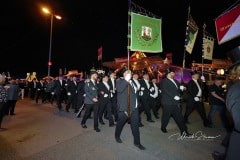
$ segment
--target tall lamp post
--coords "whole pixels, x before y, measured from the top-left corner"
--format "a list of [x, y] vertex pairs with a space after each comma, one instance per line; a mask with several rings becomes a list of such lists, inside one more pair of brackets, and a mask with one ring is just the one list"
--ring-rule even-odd
[[46, 75], [50, 76], [51, 70], [52, 61], [51, 63], [52, 46], [52, 40], [53, 24], [53, 19], [55, 18], [59, 20], [63, 19], [62, 18], [61, 16], [53, 14], [53, 13], [49, 11], [50, 10], [46, 8], [42, 8], [42, 11], [47, 14], [50, 14], [51, 18], [50, 21], [51, 19], [50, 30], [50, 35], [49, 48], [49, 52], [48, 67], [48, 74]]

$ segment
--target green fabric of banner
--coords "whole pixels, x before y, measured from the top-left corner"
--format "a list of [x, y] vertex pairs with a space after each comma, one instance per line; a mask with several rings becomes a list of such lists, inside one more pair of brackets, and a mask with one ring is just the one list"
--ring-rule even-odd
[[190, 15], [190, 18], [187, 32], [188, 37], [187, 35], [187, 40], [186, 51], [190, 54], [192, 53], [194, 46], [198, 33], [198, 27], [196, 23]]
[[162, 21], [161, 19], [153, 18], [141, 15], [142, 14], [137, 14], [133, 12], [131, 12], [131, 39], [130, 50], [133, 51], [137, 51], [153, 53], [157, 53], [162, 52], [162, 42], [161, 27]]

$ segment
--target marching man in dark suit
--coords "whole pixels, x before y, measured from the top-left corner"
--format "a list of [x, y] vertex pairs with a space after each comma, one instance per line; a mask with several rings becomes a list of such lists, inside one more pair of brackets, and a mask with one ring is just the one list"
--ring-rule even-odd
[[91, 69], [90, 74], [90, 80], [87, 82], [86, 82], [84, 86], [85, 94], [84, 102], [86, 110], [85, 111], [81, 124], [83, 128], [87, 128], [86, 123], [87, 120], [91, 114], [92, 109], [93, 110], [94, 122], [94, 129], [96, 132], [100, 132], [100, 129], [98, 127], [98, 92], [97, 82], [98, 74], [96, 70]]
[[117, 105], [117, 101], [116, 86], [116, 75], [113, 71], [110, 75], [108, 83], [110, 87], [111, 97], [110, 95], [111, 99], [111, 102], [112, 110], [114, 117], [115, 121], [117, 121], [118, 117], [118, 113], [117, 109], [118, 111]]
[[149, 77], [148, 73], [144, 73], [143, 75], [143, 79], [139, 80], [140, 86], [140, 93], [139, 91], [140, 96], [141, 104], [144, 110], [142, 110], [141, 109], [140, 114], [144, 111], [146, 114], [148, 123], [149, 122], [156, 122], [152, 120], [151, 109], [152, 108], [151, 104], [150, 100], [151, 102], [151, 97], [150, 95], [154, 89], [155, 88], [150, 86]]
[[66, 112], [69, 112], [70, 106], [72, 107], [72, 110], [73, 108], [76, 114], [77, 102], [77, 89], [78, 85], [77, 78], [75, 75], [71, 78], [73, 80], [69, 80], [67, 83], [66, 89], [68, 98], [67, 97]]
[[167, 69], [165, 75], [166, 73], [166, 78], [163, 79], [160, 84], [161, 88], [161, 94], [162, 98], [161, 99], [161, 103], [163, 107], [162, 117], [161, 124], [161, 129], [163, 133], [166, 133], [167, 132], [166, 128], [169, 122], [170, 117], [172, 116], [174, 119], [179, 129], [180, 129], [181, 135], [188, 136], [190, 135], [187, 130], [187, 128], [184, 122], [184, 121], [181, 110], [181, 93], [184, 88], [184, 86], [180, 86], [179, 82], [174, 79], [175, 73], [175, 72], [170, 69]]
[[206, 113], [203, 102], [202, 101], [202, 90], [201, 83], [199, 79], [200, 76], [198, 72], [197, 71], [193, 71], [192, 73], [191, 71], [192, 78], [193, 79], [189, 81], [187, 87], [187, 98], [186, 109], [184, 117], [185, 122], [188, 123], [188, 118], [191, 113], [196, 109], [198, 112], [203, 122], [203, 125], [206, 127], [211, 127], [211, 126], [207, 118]]
[[66, 82], [61, 75], [60, 75], [58, 80], [55, 80], [54, 83], [54, 88], [53, 86], [54, 93], [56, 96], [57, 106], [60, 112], [61, 110], [62, 112], [62, 102], [63, 102], [66, 91]]
[[134, 139], [134, 145], [140, 149], [143, 150], [146, 148], [140, 143], [139, 120], [139, 115], [138, 106], [139, 100], [137, 86], [135, 86], [131, 79], [130, 81], [132, 75], [130, 70], [126, 67], [125, 66], [122, 70], [123, 77], [117, 80], [116, 84], [117, 94], [117, 102], [119, 109], [118, 115], [118, 119], [115, 130], [115, 138], [118, 143], [122, 143], [122, 141], [120, 138], [121, 133], [123, 128], [129, 119], [130, 119], [130, 124], [132, 132]]
[[103, 126], [105, 124], [103, 120], [103, 116], [105, 109], [107, 113], [108, 122], [109, 120], [109, 125], [110, 127], [114, 126], [114, 122], [112, 113], [112, 109], [110, 95], [111, 97], [110, 87], [108, 83], [109, 78], [108, 75], [104, 75], [98, 85], [99, 99], [99, 113], [98, 111], [99, 117], [99, 124], [100, 122]]

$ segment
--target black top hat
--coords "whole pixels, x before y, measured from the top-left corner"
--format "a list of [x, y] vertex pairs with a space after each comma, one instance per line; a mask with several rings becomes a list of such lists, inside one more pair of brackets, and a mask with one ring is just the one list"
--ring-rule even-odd
[[136, 75], [134, 74], [139, 75], [138, 73], [139, 72], [135, 70], [135, 71], [132, 72], [132, 75]]
[[199, 72], [195, 70], [193, 71], [191, 71], [191, 75], [199, 74]]
[[127, 66], [126, 66], [122, 67], [122, 68], [120, 72], [122, 76], [123, 75], [125, 71], [126, 72], [128, 70], [129, 70]]
[[172, 72], [174, 72], [174, 70], [170, 68], [167, 68], [165, 71], [165, 75], [167, 75]]

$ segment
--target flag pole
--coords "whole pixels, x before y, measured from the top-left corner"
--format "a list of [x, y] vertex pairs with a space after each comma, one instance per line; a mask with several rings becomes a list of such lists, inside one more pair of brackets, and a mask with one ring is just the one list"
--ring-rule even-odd
[[[102, 56], [101, 59], [100, 64], [101, 66], [102, 71], [103, 69], [103, 54], [100, 56]], [[102, 50], [102, 52], [103, 52], [103, 51]]]
[[[131, 22], [131, 0], [128, 0], [128, 37], [127, 35], [128, 39], [127, 52], [128, 56], [127, 54], [127, 66], [129, 70], [130, 68], [130, 46], [131, 44], [130, 45], [131, 40], [130, 42], [131, 35], [130, 37], [130, 32], [131, 24], [130, 26]], [[129, 118], [131, 113], [130, 102], [130, 85], [128, 85], [128, 109], [127, 113], [128, 111], [128, 113]]]
[[183, 83], [183, 77], [185, 66], [186, 53], [187, 39], [188, 35], [188, 31], [190, 16], [190, 3], [188, 7], [187, 23], [187, 24], [185, 36], [184, 50], [183, 57], [182, 71], [181, 76], [181, 83]]
[[204, 69], [204, 43], [205, 37], [206, 25], [204, 21], [203, 28], [203, 40], [202, 44], [203, 42], [202, 47], [202, 72], [201, 76], [205, 76], [203, 75]]

